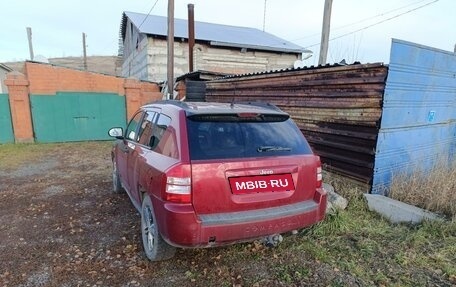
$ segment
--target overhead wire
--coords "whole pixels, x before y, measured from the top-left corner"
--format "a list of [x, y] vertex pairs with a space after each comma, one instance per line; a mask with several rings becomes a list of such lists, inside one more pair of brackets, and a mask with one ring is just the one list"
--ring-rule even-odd
[[[382, 13], [362, 19], [355, 22], [350, 23], [343, 25], [337, 27], [331, 28], [331, 31], [339, 30], [348, 27], [352, 26], [384, 16], [411, 6], [414, 6], [422, 2], [429, 1], [427, 0], [420, 0], [391, 10], [390, 10], [382, 12]], [[315, 33], [310, 35], [290, 40], [292, 41], [296, 41], [321, 35], [320, 33]]]
[[[331, 41], [345, 37], [367, 29], [372, 27], [383, 23], [399, 17], [417, 10], [435, 3], [439, 1], [440, 0], [434, 0], [432, 1], [417, 7], [398, 14], [388, 18], [382, 20], [353, 31], [328, 39]], [[308, 48], [317, 46], [321, 44], [320, 42], [314, 44], [306, 46], [305, 48]]]
[[150, 15], [150, 14], [155, 7], [158, 2], [158, 0], [156, 0], [152, 7], [151, 8], [148, 13], [144, 18], [140, 25], [138, 26], [138, 30], [139, 29]]
[[[150, 9], [147, 15], [146, 15], [141, 23], [138, 28], [139, 29], [146, 20], [149, 15], [150, 17], [150, 14], [157, 4], [158, 2], [158, 0], [156, 0]], [[105, 45], [107, 46], [99, 50], [101, 51], [105, 51], [115, 43], [113, 42], [117, 42], [120, 40], [114, 40], [110, 42], [109, 45]]]

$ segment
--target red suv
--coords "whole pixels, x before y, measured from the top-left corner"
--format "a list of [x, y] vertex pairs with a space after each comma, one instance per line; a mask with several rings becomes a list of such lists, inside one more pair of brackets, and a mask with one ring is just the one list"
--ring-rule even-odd
[[209, 247], [257, 239], [306, 227], [323, 219], [326, 206], [326, 193], [322, 187], [322, 177], [319, 157], [313, 154], [306, 140], [289, 115], [272, 105], [256, 103], [241, 104], [235, 103], [196, 103], [173, 101], [159, 101], [140, 108], [129, 123], [125, 132], [120, 128], [111, 128], [109, 135], [118, 139], [112, 151], [113, 169], [113, 188], [117, 193], [124, 188], [141, 215], [141, 230], [145, 253], [150, 260], [157, 261], [173, 257], [176, 247]]

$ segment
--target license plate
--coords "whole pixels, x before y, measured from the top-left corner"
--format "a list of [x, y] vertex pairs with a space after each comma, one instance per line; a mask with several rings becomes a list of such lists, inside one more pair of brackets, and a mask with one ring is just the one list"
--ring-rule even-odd
[[273, 192], [280, 192], [294, 190], [294, 184], [293, 179], [291, 174], [274, 174], [272, 175], [253, 176], [241, 177], [233, 177], [229, 178], [230, 186], [233, 194], [246, 194], [250, 193]]

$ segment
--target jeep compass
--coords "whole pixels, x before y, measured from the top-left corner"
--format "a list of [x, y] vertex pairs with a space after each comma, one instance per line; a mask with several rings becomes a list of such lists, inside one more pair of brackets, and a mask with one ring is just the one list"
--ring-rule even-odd
[[108, 133], [117, 139], [112, 151], [113, 173], [113, 188], [116, 193], [124, 189], [141, 215], [141, 233], [146, 256], [153, 261], [168, 259], [173, 256], [176, 247], [209, 247], [254, 240], [299, 229], [313, 224], [323, 219], [326, 206], [326, 193], [322, 187], [321, 161], [312, 151], [304, 136], [288, 114], [272, 105], [256, 103], [234, 103], [184, 102], [167, 100], [146, 105], [140, 108], [128, 124], [125, 131], [121, 128], [112, 128]]

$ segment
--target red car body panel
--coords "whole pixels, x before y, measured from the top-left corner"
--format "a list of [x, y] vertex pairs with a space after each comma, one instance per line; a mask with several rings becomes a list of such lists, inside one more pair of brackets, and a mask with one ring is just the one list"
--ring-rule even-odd
[[[277, 217], [270, 216], [263, 219], [233, 223], [205, 224], [196, 214], [191, 204], [184, 205], [164, 202], [157, 198], [154, 198], [154, 206], [158, 207], [157, 213], [161, 214], [159, 221], [160, 230], [163, 237], [169, 244], [180, 247], [204, 247], [224, 245], [239, 242], [248, 241], [273, 234], [282, 233], [303, 228], [314, 224], [320, 221], [324, 218], [326, 207], [326, 193], [321, 187], [315, 191], [313, 198], [307, 202], [309, 207], [306, 211], [293, 215]], [[257, 210], [258, 213], [263, 213], [267, 214], [268, 208]]]
[[[183, 247], [201, 247], [214, 246], [250, 240], [273, 234], [286, 232], [311, 225], [323, 219], [326, 208], [326, 192], [319, 185], [317, 175], [320, 164], [319, 157], [312, 154], [239, 158], [191, 160], [188, 134], [186, 109], [171, 104], [153, 105], [142, 107], [143, 111], [157, 111], [172, 119], [167, 131], [175, 138], [177, 151], [170, 156], [153, 151], [148, 147], [125, 138], [118, 141], [113, 150], [113, 158], [119, 168], [120, 180], [136, 208], [140, 209], [143, 194], [147, 193], [151, 198], [160, 233], [165, 241], [174, 246]], [[164, 193], [170, 171], [175, 172], [176, 168], [182, 168], [177, 171], [191, 178], [191, 201], [187, 203], [178, 203], [165, 200]]]

